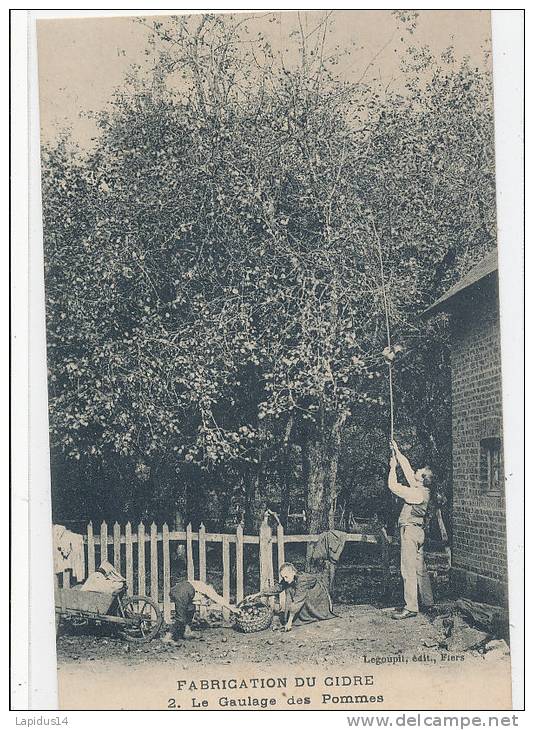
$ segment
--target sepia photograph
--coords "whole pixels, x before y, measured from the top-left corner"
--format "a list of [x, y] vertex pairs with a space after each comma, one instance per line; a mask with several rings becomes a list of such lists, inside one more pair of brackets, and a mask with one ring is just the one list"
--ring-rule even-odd
[[61, 710], [511, 710], [512, 706], [506, 509], [507, 457], [504, 447], [499, 269], [508, 258], [497, 223], [491, 10], [385, 10], [201, 11], [187, 14], [70, 17], [36, 20], [53, 560], [58, 696]]

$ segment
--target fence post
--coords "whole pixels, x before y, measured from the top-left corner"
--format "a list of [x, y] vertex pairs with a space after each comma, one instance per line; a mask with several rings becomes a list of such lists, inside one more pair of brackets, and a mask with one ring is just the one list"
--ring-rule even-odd
[[[222, 540], [223, 573], [223, 597], [226, 603], [230, 604], [230, 549], [229, 536], [223, 533]], [[223, 608], [223, 618], [228, 621], [230, 617], [230, 613], [227, 608]]]
[[190, 522], [186, 529], [186, 536], [187, 578], [189, 580], [194, 580], [195, 576], [193, 554], [192, 531], [192, 527]]
[[151, 586], [150, 597], [159, 604], [158, 585], [158, 566], [157, 543], [157, 529], [156, 524], [152, 522], [150, 530], [150, 558]]
[[170, 623], [171, 617], [170, 594], [170, 563], [169, 540], [169, 529], [167, 523], [164, 523], [162, 529], [162, 538], [163, 544], [162, 548], [163, 556], [163, 596], [164, 620], [166, 623]]
[[96, 569], [95, 556], [95, 544], [94, 540], [93, 525], [91, 520], [87, 526], [87, 534], [88, 556], [88, 574], [94, 573]]
[[244, 594], [244, 565], [243, 542], [243, 524], [241, 523], [237, 525], [236, 532], [236, 602], [238, 603], [243, 600]]
[[274, 576], [272, 556], [272, 535], [271, 528], [268, 521], [268, 515], [266, 512], [264, 518], [260, 526], [259, 537], [260, 576], [260, 591], [272, 587], [274, 580]]
[[125, 527], [125, 543], [126, 579], [128, 588], [131, 593], [134, 593], [133, 578], [133, 553], [132, 534], [131, 523], [128, 521]]
[[206, 531], [205, 525], [201, 523], [199, 529], [199, 579], [204, 582], [206, 582], [207, 575], [206, 556], [206, 541], [205, 537]]
[[108, 560], [108, 535], [107, 524], [104, 520], [101, 524], [100, 533], [100, 563]]
[[[199, 529], [198, 537], [199, 561], [199, 580], [205, 582], [207, 578], [206, 553], [206, 541], [205, 539], [206, 529], [203, 523], [201, 523]], [[201, 603], [199, 612], [201, 618], [206, 618], [207, 614], [207, 606]]]
[[121, 569], [120, 550], [120, 535], [121, 531], [120, 526], [116, 521], [113, 528], [113, 563], [116, 570], [122, 575]]
[[282, 524], [278, 522], [277, 529], [277, 548], [278, 568], [278, 572], [281, 566], [285, 563], [285, 550], [284, 529]]
[[145, 559], [145, 528], [142, 522], [138, 526], [137, 542], [138, 548], [138, 593], [141, 595], [145, 595], [146, 591], [146, 581], [145, 574], [146, 570]]

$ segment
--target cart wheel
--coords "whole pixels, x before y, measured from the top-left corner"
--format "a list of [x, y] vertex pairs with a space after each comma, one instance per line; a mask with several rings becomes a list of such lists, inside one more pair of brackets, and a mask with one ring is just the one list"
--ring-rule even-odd
[[163, 617], [158, 605], [150, 598], [143, 596], [131, 596], [123, 599], [122, 602], [123, 611], [126, 618], [140, 618], [138, 626], [127, 626], [121, 629], [122, 634], [127, 640], [142, 642], [149, 641], [156, 637], [163, 623]]

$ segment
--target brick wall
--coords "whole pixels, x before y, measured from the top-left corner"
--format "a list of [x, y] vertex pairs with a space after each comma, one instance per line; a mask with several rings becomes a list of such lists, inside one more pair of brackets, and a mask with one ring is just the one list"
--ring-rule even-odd
[[502, 436], [502, 402], [498, 297], [496, 277], [487, 278], [456, 299], [451, 308], [452, 430], [453, 444], [453, 495], [452, 576], [456, 589], [461, 593], [483, 601], [506, 603], [506, 580], [507, 576], [504, 487], [496, 494], [485, 494], [480, 476], [480, 441], [485, 438]]

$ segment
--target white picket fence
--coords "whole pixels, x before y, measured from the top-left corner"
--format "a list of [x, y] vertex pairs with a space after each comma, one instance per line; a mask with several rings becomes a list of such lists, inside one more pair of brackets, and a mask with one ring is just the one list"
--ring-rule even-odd
[[[171, 620], [172, 605], [169, 594], [171, 586], [171, 555], [178, 545], [185, 546], [187, 579], [207, 580], [207, 546], [211, 544], [222, 544], [222, 595], [229, 604], [232, 595], [237, 603], [244, 598], [245, 574], [244, 545], [258, 545], [259, 583], [261, 589], [273, 584], [279, 568], [285, 561], [286, 545], [294, 543], [316, 543], [318, 535], [309, 534], [293, 535], [285, 534], [283, 526], [278, 523], [273, 530], [267, 513], [257, 535], [245, 535], [242, 525], [237, 525], [235, 533], [209, 533], [202, 524], [196, 533], [189, 524], [185, 531], [170, 530], [166, 522], [160, 528], [153, 522], [148, 528], [141, 522], [134, 531], [130, 522], [123, 527], [116, 522], [110, 532], [106, 522], [102, 522], [98, 534], [90, 521], [84, 540], [86, 547], [88, 573], [93, 572], [103, 560], [109, 560], [126, 579], [130, 594], [147, 595], [158, 602], [163, 611], [166, 623]], [[369, 543], [380, 549], [384, 581], [389, 581], [389, 539], [384, 529], [348, 534], [347, 541]], [[65, 571], [62, 581], [64, 586], [70, 586], [70, 571]], [[231, 552], [233, 557], [235, 569], [231, 572]], [[235, 575], [235, 584], [230, 585]]]

